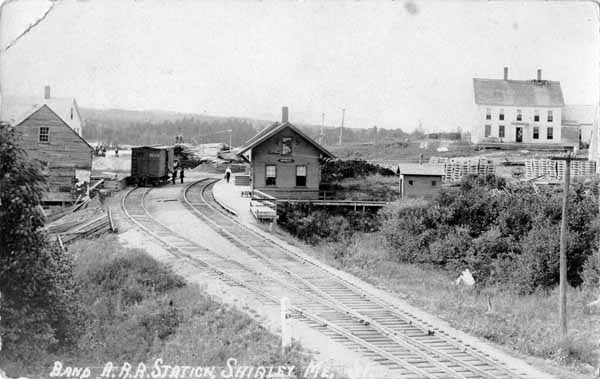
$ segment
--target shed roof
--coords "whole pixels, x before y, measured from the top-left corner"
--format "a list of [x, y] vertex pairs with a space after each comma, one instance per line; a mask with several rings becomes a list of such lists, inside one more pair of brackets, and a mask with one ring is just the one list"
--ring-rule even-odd
[[334, 158], [334, 155], [317, 142], [315, 141], [291, 123], [287, 122], [280, 123], [276, 122], [260, 131], [258, 134], [253, 137], [241, 148], [237, 154], [240, 156], [247, 151], [259, 145], [280, 131], [286, 128], [290, 128], [291, 129], [305, 139], [312, 145], [316, 148], [324, 155], [330, 158]]
[[445, 172], [443, 166], [438, 165], [426, 164], [404, 164], [402, 163], [398, 165], [401, 175], [426, 176], [444, 176]]
[[159, 150], [164, 150], [171, 149], [175, 148], [172, 146], [164, 145], [160, 144], [157, 144], [153, 145], [149, 145], [133, 146], [132, 149], [147, 148]]
[[511, 80], [485, 79], [473, 78], [475, 103], [479, 105], [531, 106], [550, 107], [564, 107], [564, 102], [560, 82], [543, 80], [539, 81], [535, 80]]

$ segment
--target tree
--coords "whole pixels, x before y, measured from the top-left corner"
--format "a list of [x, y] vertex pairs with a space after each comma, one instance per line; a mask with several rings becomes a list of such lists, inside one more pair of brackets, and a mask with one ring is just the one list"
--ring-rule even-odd
[[77, 315], [76, 301], [72, 297], [74, 291], [71, 260], [69, 256], [49, 242], [43, 229], [44, 217], [39, 206], [45, 185], [45, 180], [34, 161], [28, 160], [25, 152], [17, 146], [14, 131], [6, 125], [0, 124], [0, 290], [2, 294], [0, 313], [1, 318], [0, 333], [3, 338], [3, 348], [0, 363], [3, 367], [21, 365], [30, 368], [33, 362], [38, 362], [44, 352], [66, 346], [69, 342], [73, 342], [78, 329], [76, 325]]

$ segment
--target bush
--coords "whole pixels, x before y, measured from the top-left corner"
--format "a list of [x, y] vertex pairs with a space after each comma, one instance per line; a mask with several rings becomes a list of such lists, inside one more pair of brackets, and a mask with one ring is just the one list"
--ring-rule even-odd
[[582, 275], [582, 280], [584, 288], [595, 289], [600, 289], [600, 250], [595, 250], [587, 259], [583, 266]]

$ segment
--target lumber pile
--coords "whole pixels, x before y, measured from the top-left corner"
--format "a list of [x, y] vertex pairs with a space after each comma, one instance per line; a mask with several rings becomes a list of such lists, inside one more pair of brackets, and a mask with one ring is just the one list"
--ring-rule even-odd
[[[565, 161], [557, 161], [549, 159], [531, 159], [525, 161], [525, 175], [526, 179], [536, 179], [540, 178], [545, 179], [563, 179], [566, 166]], [[571, 176], [578, 177], [582, 177], [594, 175], [596, 171], [596, 165], [595, 161], [571, 161], [570, 166], [571, 172]]]
[[57, 242], [61, 245], [67, 245], [77, 240], [85, 238], [93, 238], [106, 233], [116, 231], [111, 212], [109, 208], [104, 208], [97, 199], [92, 199], [86, 198], [77, 202], [75, 206], [66, 209], [58, 213], [62, 217], [54, 218], [51, 220], [47, 220], [45, 227], [49, 234], [57, 235]]
[[471, 175], [486, 176], [495, 173], [494, 163], [492, 161], [484, 159], [465, 159], [455, 158], [451, 159], [445, 158], [438, 158], [434, 160], [430, 158], [430, 163], [433, 163], [443, 165], [445, 174], [444, 179], [445, 182], [453, 182], [461, 180], [465, 176]]
[[276, 210], [269, 206], [268, 206], [261, 201], [252, 200], [250, 203], [250, 210], [256, 219], [261, 220], [276, 220], [277, 216]]

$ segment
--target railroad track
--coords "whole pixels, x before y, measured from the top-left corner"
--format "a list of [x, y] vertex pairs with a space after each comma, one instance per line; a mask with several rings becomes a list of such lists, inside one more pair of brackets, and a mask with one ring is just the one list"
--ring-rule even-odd
[[150, 189], [132, 189], [123, 197], [122, 206], [125, 214], [135, 223], [165, 246], [169, 252], [182, 259], [186, 259], [198, 269], [261, 298], [266, 304], [278, 305], [281, 297], [286, 296], [292, 300], [293, 316], [349, 348], [389, 368], [395, 377], [402, 378], [510, 378], [522, 376], [485, 354], [448, 336], [417, 318], [365, 292], [314, 263], [306, 260], [265, 237], [240, 224], [223, 211], [213, 198], [211, 188], [215, 181], [206, 179], [187, 186], [183, 194], [184, 204], [218, 233], [253, 258], [264, 269], [252, 269], [258, 265], [249, 265], [205, 248], [178, 234], [155, 218], [146, 209], [145, 198]]

